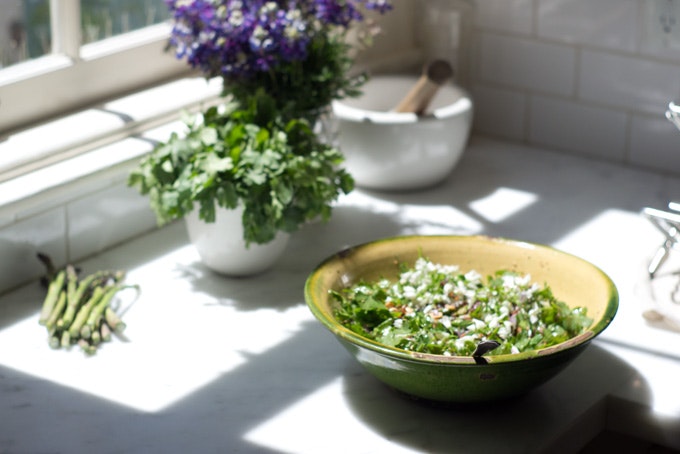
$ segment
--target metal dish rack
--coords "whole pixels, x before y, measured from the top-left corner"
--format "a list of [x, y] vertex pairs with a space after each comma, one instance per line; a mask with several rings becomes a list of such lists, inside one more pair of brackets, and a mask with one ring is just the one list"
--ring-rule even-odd
[[[647, 207], [642, 210], [642, 214], [664, 235], [664, 241], [661, 246], [657, 249], [648, 266], [648, 271], [650, 278], [654, 278], [659, 269], [667, 259], [672, 249], [680, 249], [680, 203], [671, 201], [668, 205], [668, 211]], [[671, 101], [665, 114], [666, 118], [680, 130], [680, 106]]]

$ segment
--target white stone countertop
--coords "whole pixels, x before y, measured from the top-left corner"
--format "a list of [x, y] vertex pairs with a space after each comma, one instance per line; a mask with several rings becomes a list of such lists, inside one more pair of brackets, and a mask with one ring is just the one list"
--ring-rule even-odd
[[[340, 200], [329, 223], [310, 224], [292, 238], [285, 256], [273, 269], [257, 277], [237, 279], [218, 276], [202, 266], [187, 239], [183, 224], [178, 222], [79, 264], [85, 273], [101, 269], [127, 269], [127, 282], [141, 285], [141, 296], [134, 301], [121, 294], [127, 337], [105, 344], [94, 357], [87, 357], [78, 350], [51, 350], [37, 318], [44, 292], [36, 282], [0, 297], [0, 453], [248, 453], [577, 452], [599, 433], [622, 433], [644, 443], [680, 450], [680, 333], [649, 325], [640, 314], [651, 306], [680, 314], [670, 297], [680, 280], [672, 259], [652, 282], [647, 275], [647, 264], [664, 237], [639, 213], [645, 205], [665, 209], [667, 202], [680, 199], [680, 180], [648, 172], [476, 137], [447, 181], [432, 189], [406, 193], [383, 193], [358, 190]], [[303, 287], [308, 273], [326, 257], [345, 247], [387, 236], [411, 234], [488, 234], [551, 245], [589, 260], [609, 274], [620, 291], [620, 310], [610, 327], [561, 374], [527, 395], [507, 402], [473, 407], [441, 408], [398, 395], [367, 374], [313, 317], [304, 302]]]

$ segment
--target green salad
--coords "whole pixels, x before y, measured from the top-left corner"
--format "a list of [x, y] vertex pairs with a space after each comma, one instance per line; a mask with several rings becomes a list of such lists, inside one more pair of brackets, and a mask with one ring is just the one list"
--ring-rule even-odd
[[382, 344], [410, 351], [451, 356], [472, 356], [480, 343], [489, 341], [500, 344], [488, 353], [492, 355], [509, 354], [548, 347], [565, 341], [581, 333], [591, 325], [592, 321], [583, 307], [571, 308], [565, 303], [556, 299], [547, 285], [542, 287], [531, 281], [530, 276], [508, 271], [499, 271], [485, 279], [474, 270], [462, 274], [457, 266], [437, 264], [420, 257], [412, 268], [401, 264], [398, 282], [382, 279], [374, 283], [362, 282], [340, 291], [330, 291], [338, 303], [335, 315], [342, 325], [359, 334]]

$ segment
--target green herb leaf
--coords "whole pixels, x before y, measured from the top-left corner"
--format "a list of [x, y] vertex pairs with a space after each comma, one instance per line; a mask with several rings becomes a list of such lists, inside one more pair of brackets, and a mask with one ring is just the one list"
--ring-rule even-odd
[[207, 146], [214, 145], [218, 140], [218, 133], [216, 129], [211, 127], [207, 127], [201, 130], [200, 134], [200, 138], [202, 143]]
[[207, 222], [215, 220], [215, 206], [234, 208], [241, 203], [244, 207], [243, 226], [246, 243], [264, 243], [272, 240], [278, 231], [293, 232], [312, 219], [327, 220], [330, 216], [333, 203], [339, 195], [353, 190], [353, 179], [341, 166], [343, 158], [340, 152], [321, 142], [305, 119], [291, 119], [284, 115], [268, 93], [262, 90], [256, 90], [257, 95], [249, 102], [208, 109], [200, 115], [187, 119], [188, 131], [184, 134], [171, 134], [167, 142], [158, 145], [129, 176], [128, 184], [147, 194], [160, 224], [183, 216], [193, 209], [198, 209], [200, 218]]
[[230, 170], [234, 167], [233, 162], [231, 157], [221, 158], [214, 154], [208, 154], [203, 161], [201, 165], [202, 170], [210, 174], [214, 174], [220, 172]]

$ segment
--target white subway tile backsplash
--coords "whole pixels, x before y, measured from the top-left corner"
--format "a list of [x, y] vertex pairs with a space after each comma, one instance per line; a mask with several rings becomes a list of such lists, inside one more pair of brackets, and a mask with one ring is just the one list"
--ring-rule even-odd
[[[642, 38], [640, 44], [640, 51], [643, 56], [655, 57], [670, 60], [676, 62], [680, 60], [680, 47], [677, 37], [678, 31], [677, 26], [677, 22], [680, 18], [677, 14], [674, 18], [667, 17], [666, 14], [669, 10], [673, 11], [673, 3], [669, 0], [640, 0], [641, 6], [641, 22], [645, 23], [642, 27]], [[673, 33], [666, 33], [665, 26], [667, 22], [674, 23]], [[678, 3], [674, 1], [675, 5], [674, 11], [679, 12]]]
[[489, 134], [498, 137], [517, 140], [525, 139], [525, 129], [527, 105], [527, 96], [516, 92], [478, 84], [474, 86], [471, 91], [474, 103], [475, 114], [473, 124], [475, 133]]
[[127, 239], [138, 235], [142, 232], [149, 231], [156, 227], [156, 219], [149, 206], [149, 199], [140, 195], [136, 190], [128, 187], [121, 183], [78, 200], [67, 205], [69, 249], [70, 260], [77, 260], [102, 251]]
[[150, 209], [148, 197], [141, 196], [136, 190], [128, 187], [124, 181], [110, 182], [104, 190], [80, 184], [77, 188], [88, 195], [73, 199], [73, 193], [68, 203], [56, 196], [52, 209], [44, 209], [37, 214], [18, 219], [6, 225], [0, 225], [0, 293], [42, 275], [45, 269], [36, 258], [36, 252], [44, 252], [50, 255], [58, 267], [68, 262], [77, 263], [78, 261], [157, 227], [155, 216]]
[[666, 60], [672, 62], [680, 61], [680, 47], [663, 44], [663, 41], [658, 41], [650, 42], [643, 38], [640, 48], [640, 52], [642, 56]]
[[579, 95], [580, 99], [618, 108], [661, 115], [665, 112], [668, 102], [676, 98], [680, 90], [680, 79], [677, 66], [633, 57], [597, 51], [584, 50], [581, 55], [579, 82]]
[[476, 2], [476, 14], [475, 23], [479, 28], [500, 31], [529, 35], [533, 32], [533, 20], [534, 14], [532, 6], [533, 0], [484, 0]]
[[481, 37], [479, 73], [483, 81], [501, 84], [509, 88], [534, 91], [540, 93], [564, 95], [568, 96], [574, 93], [576, 51], [570, 47], [510, 36], [497, 34], [483, 33]]
[[537, 96], [531, 98], [530, 128], [529, 137], [532, 142], [562, 150], [567, 150], [620, 162], [624, 160], [625, 148], [626, 114], [607, 109], [587, 106], [566, 100]]
[[538, 0], [537, 19], [537, 28], [538, 36], [575, 44], [583, 44], [630, 52], [635, 52], [641, 33], [640, 28], [638, 0]]
[[662, 117], [634, 116], [632, 121], [629, 160], [631, 164], [676, 174], [680, 173], [680, 132], [669, 122]]
[[[669, 100], [680, 101], [680, 46], [674, 46], [660, 31], [659, 18], [655, 16], [656, 0], [533, 0], [529, 1], [475, 0], [476, 12], [472, 66], [475, 71], [472, 86], [477, 99], [476, 131], [511, 138], [520, 137], [518, 124], [525, 122], [519, 100], [531, 99], [526, 141], [550, 146], [669, 172], [680, 173], [675, 152], [676, 135], [663, 116]], [[499, 121], [498, 117], [508, 116], [502, 112], [516, 112], [511, 122]]]
[[0, 229], [6, 226], [8, 226], [14, 223], [17, 219], [15, 214], [13, 213], [4, 212], [0, 211]]
[[30, 218], [26, 219], [0, 229], [0, 292], [15, 287], [21, 283], [38, 277], [44, 274], [45, 268], [38, 260], [36, 254], [41, 252], [49, 255], [57, 266], [63, 265], [67, 260], [66, 227], [64, 208], [59, 207]]

